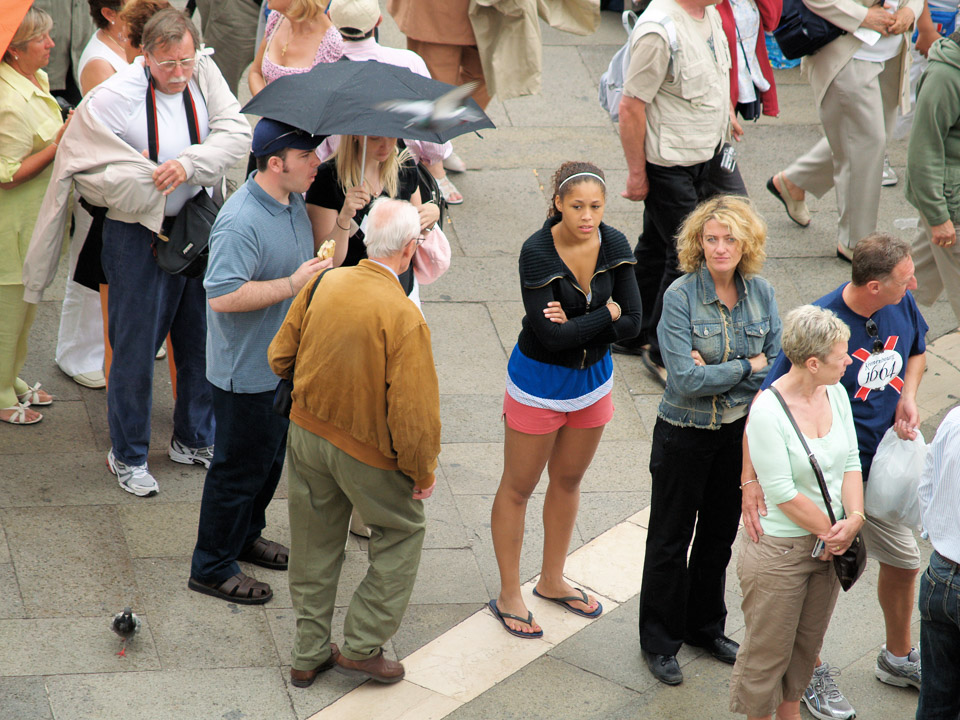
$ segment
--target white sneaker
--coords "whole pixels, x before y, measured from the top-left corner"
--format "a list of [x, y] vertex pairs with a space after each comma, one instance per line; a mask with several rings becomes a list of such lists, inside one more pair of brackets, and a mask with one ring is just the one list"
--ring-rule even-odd
[[916, 649], [912, 648], [909, 654], [908, 659], [904, 664], [898, 665], [890, 661], [885, 645], [883, 645], [877, 658], [875, 669], [875, 675], [881, 682], [898, 687], [905, 687], [912, 686], [920, 690], [921, 684], [921, 665], [919, 653]]
[[147, 464], [139, 465], [128, 465], [116, 459], [111, 447], [106, 460], [108, 469], [117, 476], [120, 485], [124, 490], [140, 497], [149, 497], [158, 494], [159, 490], [158, 484], [154, 477], [149, 473]]
[[199, 464], [209, 468], [213, 458], [214, 446], [210, 446], [201, 448], [192, 448], [188, 447], [174, 438], [172, 438], [168, 452], [169, 458], [175, 462], [186, 464]]
[[898, 182], [898, 177], [896, 173], [890, 165], [889, 157], [885, 155], [884, 158], [883, 168], [881, 186], [895, 186]]
[[824, 662], [819, 666], [815, 668], [812, 678], [802, 697], [808, 709], [813, 716], [822, 720], [849, 720], [855, 717], [855, 711], [840, 691], [834, 679], [840, 675], [840, 670]]

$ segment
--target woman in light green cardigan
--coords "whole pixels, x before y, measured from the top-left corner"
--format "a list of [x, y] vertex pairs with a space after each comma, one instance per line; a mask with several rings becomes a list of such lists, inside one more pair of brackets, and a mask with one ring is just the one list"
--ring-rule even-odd
[[[755, 718], [799, 719], [799, 701], [809, 682], [838, 595], [839, 584], [830, 559], [846, 551], [864, 523], [863, 496], [858, 446], [848, 395], [838, 381], [851, 361], [846, 352], [850, 329], [831, 311], [807, 304], [788, 313], [783, 326], [782, 349], [792, 365], [788, 373], [773, 383], [784, 399], [822, 469], [838, 521], [831, 525], [815, 474], [801, 442], [779, 402], [770, 390], [762, 392], [753, 403], [746, 430], [750, 454], [766, 498], [768, 513], [759, 519], [764, 531], [758, 543], [742, 542], [737, 569], [741, 584], [746, 632], [731, 679], [731, 710]], [[817, 556], [812, 555], [820, 539], [825, 545]]]

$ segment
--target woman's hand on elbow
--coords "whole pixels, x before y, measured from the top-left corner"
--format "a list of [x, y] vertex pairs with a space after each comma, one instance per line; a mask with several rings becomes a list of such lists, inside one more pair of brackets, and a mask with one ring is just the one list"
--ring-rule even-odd
[[752, 373], [756, 373], [766, 367], [768, 363], [767, 356], [761, 353], [748, 359], [750, 364]]
[[691, 350], [691, 356], [693, 360], [695, 366], [700, 367], [705, 366], [706, 364], [701, 355], [697, 350]]
[[552, 322], [562, 324], [567, 322], [567, 317], [561, 305], [558, 301], [549, 301], [547, 306], [543, 311], [545, 317]]

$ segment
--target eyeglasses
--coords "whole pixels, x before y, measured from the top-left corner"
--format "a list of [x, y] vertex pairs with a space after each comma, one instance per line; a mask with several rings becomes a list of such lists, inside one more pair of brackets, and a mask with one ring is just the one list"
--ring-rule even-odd
[[425, 239], [423, 235], [422, 234], [412, 238], [407, 242], [411, 241], [415, 241], [417, 246], [418, 247], [422, 245]]
[[196, 62], [196, 54], [192, 57], [178, 60], [158, 61], [155, 57], [151, 55], [152, 60], [156, 66], [167, 72], [182, 68], [188, 71], [192, 69]]
[[878, 327], [873, 319], [867, 319], [865, 323], [865, 328], [867, 333], [873, 340], [873, 345], [872, 354], [882, 353], [884, 350], [884, 343], [880, 340]]

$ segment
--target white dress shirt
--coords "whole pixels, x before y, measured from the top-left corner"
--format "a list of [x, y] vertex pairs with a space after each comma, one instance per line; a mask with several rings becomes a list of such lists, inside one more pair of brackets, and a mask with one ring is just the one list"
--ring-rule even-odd
[[937, 430], [928, 452], [918, 490], [922, 519], [931, 542], [938, 553], [955, 563], [960, 563], [960, 406], [949, 412]]

